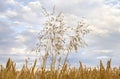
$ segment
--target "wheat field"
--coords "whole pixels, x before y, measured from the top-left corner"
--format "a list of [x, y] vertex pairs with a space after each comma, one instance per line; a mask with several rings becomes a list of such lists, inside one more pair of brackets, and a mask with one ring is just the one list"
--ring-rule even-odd
[[23, 67], [19, 70], [16, 69], [16, 64], [9, 58], [6, 64], [6, 67], [2, 67], [4, 66], [0, 65], [0, 79], [120, 79], [120, 67], [116, 67], [112, 68], [110, 64], [111, 64], [111, 60], [108, 60], [107, 65], [108, 66], [104, 67], [102, 62], [101, 60], [98, 67], [91, 68], [93, 67], [84, 67], [80, 61], [80, 65], [79, 68], [73, 67], [72, 68], [67, 65], [67, 63], [66, 63], [60, 68], [50, 68], [49, 70], [43, 67], [36, 67], [36, 65], [37, 61], [35, 60], [33, 65], [34, 66], [30, 67], [29, 68], [27, 64], [23, 65]]

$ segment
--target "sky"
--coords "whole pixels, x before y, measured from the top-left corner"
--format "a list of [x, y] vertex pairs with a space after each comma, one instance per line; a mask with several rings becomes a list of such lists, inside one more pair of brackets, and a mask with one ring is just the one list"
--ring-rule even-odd
[[35, 58], [39, 58], [39, 56], [34, 53], [30, 53], [31, 49], [35, 48], [36, 43], [38, 34], [43, 27], [44, 19], [45, 18], [43, 14], [42, 13], [42, 8], [40, 7], [45, 7], [48, 11], [52, 11], [53, 6], [55, 5], [56, 7], [56, 14], [60, 12], [64, 14], [66, 22], [66, 24], [70, 25], [74, 27], [75, 22], [76, 23], [83, 18], [84, 18], [89, 25], [90, 25], [89, 28], [93, 31], [85, 37], [85, 39], [88, 45], [84, 48], [80, 48], [78, 52], [76, 53], [71, 53], [69, 57], [69, 60], [72, 65], [77, 66], [80, 60], [84, 65], [91, 66], [96, 66], [98, 65], [100, 60], [103, 60], [104, 64], [105, 64], [107, 60], [112, 59], [112, 66], [120, 66], [120, 15], [120, 0], [0, 0], [0, 64], [5, 65], [8, 58], [10, 57], [14, 61], [17, 63], [17, 67], [21, 67], [25, 62], [25, 59], [29, 58], [30, 63], [31, 65]]

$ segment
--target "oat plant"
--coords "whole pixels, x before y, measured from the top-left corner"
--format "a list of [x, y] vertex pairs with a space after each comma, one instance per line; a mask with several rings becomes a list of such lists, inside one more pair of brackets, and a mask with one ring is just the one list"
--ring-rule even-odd
[[91, 31], [88, 28], [88, 24], [87, 24], [82, 20], [77, 22], [76, 26], [69, 26], [65, 23], [64, 18], [64, 14], [60, 12], [60, 13], [56, 15], [55, 11], [55, 7], [54, 7], [52, 12], [47, 12], [47, 11], [44, 7], [43, 9], [43, 13], [46, 19], [46, 21], [45, 21], [43, 29], [41, 30], [40, 31], [38, 35], [38, 43], [36, 45], [36, 49], [35, 49], [37, 53], [43, 53], [44, 55], [42, 59], [43, 60], [42, 67], [45, 68], [47, 60], [49, 56], [52, 58], [51, 61], [51, 68], [54, 68], [56, 61], [57, 60], [61, 59], [61, 55], [63, 54], [67, 55], [66, 56], [64, 60], [64, 64], [63, 64], [64, 66], [66, 62], [69, 54], [70, 52], [74, 51], [78, 52], [76, 51], [81, 47], [85, 47], [83, 46], [87, 45], [84, 40], [85, 39], [83, 39], [85, 35], [89, 33]]

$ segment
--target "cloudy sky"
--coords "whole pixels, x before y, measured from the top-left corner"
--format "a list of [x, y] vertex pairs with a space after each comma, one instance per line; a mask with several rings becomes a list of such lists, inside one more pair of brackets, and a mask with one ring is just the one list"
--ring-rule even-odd
[[43, 26], [44, 20], [44, 14], [43, 16], [41, 7], [45, 7], [48, 11], [51, 11], [53, 6], [55, 5], [56, 7], [56, 13], [58, 13], [62, 11], [65, 16], [65, 19], [67, 23], [72, 26], [73, 25], [83, 17], [84, 17], [87, 22], [90, 26], [89, 27], [93, 30], [90, 34], [85, 37], [85, 39], [88, 45], [84, 48], [82, 48], [77, 52], [79, 53], [72, 53], [69, 57], [69, 61], [76, 66], [79, 61], [79, 60], [83, 62], [84, 65], [90, 66], [97, 66], [97, 63], [98, 65], [100, 59], [104, 61], [105, 63], [108, 59], [112, 58], [112, 65], [115, 66], [120, 66], [120, 15], [120, 0], [0, 0], [0, 64], [1, 64], [5, 65], [5, 61], [6, 63], [8, 57], [10, 57], [16, 62], [19, 67], [26, 62], [23, 61], [29, 57], [31, 62], [37, 57], [38, 59], [38, 57], [35, 53], [30, 53], [31, 49], [34, 48], [37, 40], [37, 34]]

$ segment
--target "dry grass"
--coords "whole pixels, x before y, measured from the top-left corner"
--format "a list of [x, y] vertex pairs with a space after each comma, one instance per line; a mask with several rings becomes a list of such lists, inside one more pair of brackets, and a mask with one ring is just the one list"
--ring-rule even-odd
[[35, 59], [34, 64], [31, 68], [28, 68], [28, 66], [26, 63], [22, 68], [22, 69], [18, 71], [17, 69], [16, 71], [16, 64], [10, 59], [9, 58], [6, 64], [6, 65], [5, 69], [1, 64], [0, 69], [0, 79], [120, 79], [120, 67], [111, 68], [110, 65], [110, 61], [111, 63], [110, 59], [107, 63], [107, 65], [108, 66], [104, 67], [101, 60], [100, 63], [99, 67], [91, 68], [83, 67], [82, 63], [80, 61], [80, 65], [79, 68], [74, 67], [70, 68], [67, 64], [66, 62], [61, 68], [51, 69], [50, 67], [50, 70], [45, 69], [47, 68], [41, 67], [36, 67], [36, 65], [37, 61]]

